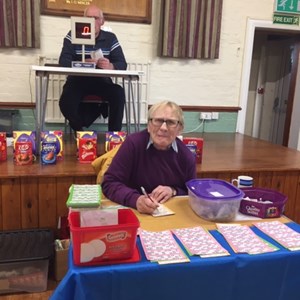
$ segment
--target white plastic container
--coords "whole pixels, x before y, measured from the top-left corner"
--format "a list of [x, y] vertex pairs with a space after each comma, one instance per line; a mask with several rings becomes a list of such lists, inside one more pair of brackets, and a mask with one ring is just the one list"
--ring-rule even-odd
[[233, 221], [239, 209], [241, 200], [244, 196], [244, 192], [233, 185], [227, 182], [222, 180], [212, 179], [194, 179], [187, 182], [186, 185], [188, 189], [189, 197], [189, 203], [194, 212], [202, 218], [210, 221], [219, 222], [228, 222]]

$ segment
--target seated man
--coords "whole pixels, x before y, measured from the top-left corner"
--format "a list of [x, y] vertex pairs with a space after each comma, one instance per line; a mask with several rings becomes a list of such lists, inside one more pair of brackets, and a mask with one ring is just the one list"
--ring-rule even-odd
[[[109, 112], [108, 131], [120, 131], [122, 127], [122, 123], [125, 101], [125, 96], [124, 89], [119, 85], [112, 82], [111, 78], [105, 77], [68, 76], [59, 103], [61, 111], [64, 116], [69, 122], [72, 129], [76, 131], [81, 131], [85, 127], [89, 127], [101, 114], [107, 118], [107, 106], [91, 103], [82, 103], [82, 99], [88, 95], [95, 95], [102, 98], [109, 103]], [[95, 45], [86, 45], [85, 48], [86, 57], [85, 61], [96, 62], [96, 68], [102, 69], [119, 70], [126, 70], [127, 64], [121, 47], [115, 34], [101, 30], [101, 27], [104, 23], [103, 13], [96, 5], [89, 5], [84, 12], [84, 17], [91, 17], [95, 19]], [[63, 47], [59, 59], [59, 64], [64, 67], [71, 67], [72, 61], [82, 61], [82, 45], [71, 44], [71, 30], [64, 39]], [[104, 58], [91, 58], [92, 52], [101, 49]]]
[[196, 178], [196, 168], [195, 157], [191, 151], [176, 137], [183, 131], [184, 125], [184, 119], [182, 109], [175, 103], [168, 100], [152, 105], [148, 114], [148, 122], [147, 129], [127, 136], [112, 160], [110, 165], [105, 173], [101, 186], [104, 194], [107, 198], [122, 205], [137, 209], [141, 213], [152, 214], [158, 206], [176, 195], [186, 195], [188, 191], [185, 183], [190, 180]]

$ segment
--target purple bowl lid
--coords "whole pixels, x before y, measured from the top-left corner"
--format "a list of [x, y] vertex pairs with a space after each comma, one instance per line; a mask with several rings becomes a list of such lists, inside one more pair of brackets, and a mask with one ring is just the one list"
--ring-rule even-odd
[[192, 179], [186, 183], [187, 188], [198, 197], [208, 200], [226, 200], [230, 199], [232, 200], [236, 199], [237, 200], [241, 200], [244, 196], [244, 192], [237, 188], [232, 184], [228, 182], [223, 180], [213, 179]]

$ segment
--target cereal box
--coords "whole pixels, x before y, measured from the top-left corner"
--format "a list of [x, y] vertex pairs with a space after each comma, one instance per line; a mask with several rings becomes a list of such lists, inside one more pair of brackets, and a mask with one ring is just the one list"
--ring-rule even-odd
[[[203, 143], [203, 139], [201, 138], [188, 137], [184, 137], [183, 139], [183, 143], [187, 145], [192, 152], [196, 154], [196, 163], [197, 163], [201, 164], [202, 162]], [[196, 150], [195, 148], [196, 145]]]
[[0, 132], [0, 161], [6, 161], [7, 159], [7, 148], [6, 137], [6, 133], [4, 132]]
[[63, 158], [63, 132], [61, 131], [45, 131], [41, 132], [41, 147], [44, 140], [45, 142], [45, 139], [49, 142], [51, 138], [52, 142], [55, 138], [55, 149], [56, 159], [58, 160], [62, 160]]
[[125, 139], [127, 134], [125, 133], [127, 132], [119, 131], [113, 131], [115, 132], [110, 131], [108, 132], [106, 132], [106, 138], [105, 147], [105, 151], [107, 152], [123, 142]]

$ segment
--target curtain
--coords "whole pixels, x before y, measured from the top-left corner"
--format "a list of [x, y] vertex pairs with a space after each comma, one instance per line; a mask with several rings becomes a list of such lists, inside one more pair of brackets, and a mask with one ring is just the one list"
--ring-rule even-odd
[[184, 58], [203, 59], [214, 59], [219, 58], [220, 35], [221, 27], [222, 5], [223, 0], [162, 0], [162, 39], [160, 43], [160, 55], [164, 57]]
[[0, 47], [15, 48], [40, 48], [40, 0], [0, 0]]

